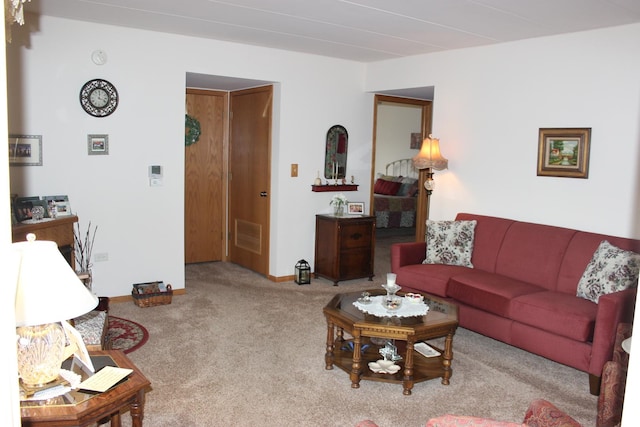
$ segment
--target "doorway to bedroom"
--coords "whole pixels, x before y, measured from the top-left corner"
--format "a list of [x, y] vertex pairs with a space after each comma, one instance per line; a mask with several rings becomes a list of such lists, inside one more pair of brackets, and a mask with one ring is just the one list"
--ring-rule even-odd
[[426, 216], [425, 206], [420, 197], [424, 197], [422, 185], [418, 182], [419, 172], [414, 168], [411, 160], [419, 151], [422, 141], [431, 132], [432, 100], [375, 94], [372, 169], [372, 190], [370, 203], [372, 214], [376, 216], [376, 238], [393, 238], [408, 241], [424, 239], [424, 227], [416, 226], [425, 222]]

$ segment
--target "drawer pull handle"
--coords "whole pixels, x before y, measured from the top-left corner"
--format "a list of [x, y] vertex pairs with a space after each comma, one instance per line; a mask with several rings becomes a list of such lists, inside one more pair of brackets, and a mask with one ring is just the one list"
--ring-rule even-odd
[[360, 233], [355, 233], [350, 236], [350, 238], [351, 238], [355, 240], [357, 240], [364, 236]]

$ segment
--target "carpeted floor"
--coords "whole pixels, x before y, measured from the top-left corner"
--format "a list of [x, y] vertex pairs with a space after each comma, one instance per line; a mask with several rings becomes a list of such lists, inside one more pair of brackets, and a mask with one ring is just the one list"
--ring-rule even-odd
[[[351, 389], [348, 374], [338, 368], [328, 371], [324, 368], [326, 325], [321, 309], [336, 292], [358, 291], [380, 286], [382, 280], [357, 280], [342, 282], [336, 288], [327, 280], [313, 279], [311, 285], [299, 286], [292, 282], [275, 283], [233, 264], [208, 263], [186, 266], [186, 295], [175, 296], [171, 305], [140, 309], [131, 302], [111, 305], [111, 314], [138, 322], [149, 330], [149, 342], [129, 356], [151, 381], [145, 412], [145, 426], [352, 426], [362, 419], [374, 419], [381, 427], [423, 426], [429, 418], [446, 413], [467, 414], [521, 422], [529, 402], [537, 398], [547, 399], [588, 427], [595, 424], [597, 398], [589, 394], [587, 374], [460, 328], [454, 339], [453, 375], [449, 387], [436, 380], [415, 384], [412, 396], [403, 396], [401, 385], [366, 381], [357, 389]], [[376, 277], [384, 277], [389, 265], [388, 248], [395, 238], [379, 238], [376, 250]], [[130, 425], [129, 416], [123, 416], [123, 425]]]

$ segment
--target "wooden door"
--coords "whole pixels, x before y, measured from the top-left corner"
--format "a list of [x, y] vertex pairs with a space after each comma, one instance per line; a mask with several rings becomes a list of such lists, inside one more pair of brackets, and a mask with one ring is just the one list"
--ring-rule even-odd
[[266, 86], [231, 93], [230, 107], [229, 178], [229, 260], [233, 262], [261, 274], [269, 274], [270, 184], [272, 101], [273, 86]]
[[228, 96], [226, 92], [186, 89], [186, 112], [200, 122], [201, 134], [197, 142], [185, 147], [185, 263], [211, 262], [223, 260], [225, 253], [225, 193], [226, 181], [224, 177], [225, 164], [224, 160], [225, 146], [225, 135], [227, 127], [226, 112]]

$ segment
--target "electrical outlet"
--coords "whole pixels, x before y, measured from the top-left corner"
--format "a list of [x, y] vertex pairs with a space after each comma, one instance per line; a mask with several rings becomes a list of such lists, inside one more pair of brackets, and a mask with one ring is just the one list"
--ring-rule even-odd
[[291, 164], [291, 177], [298, 177], [298, 164]]
[[101, 262], [108, 261], [109, 257], [108, 258], [108, 253], [96, 253], [94, 256], [95, 263], [96, 262]]

